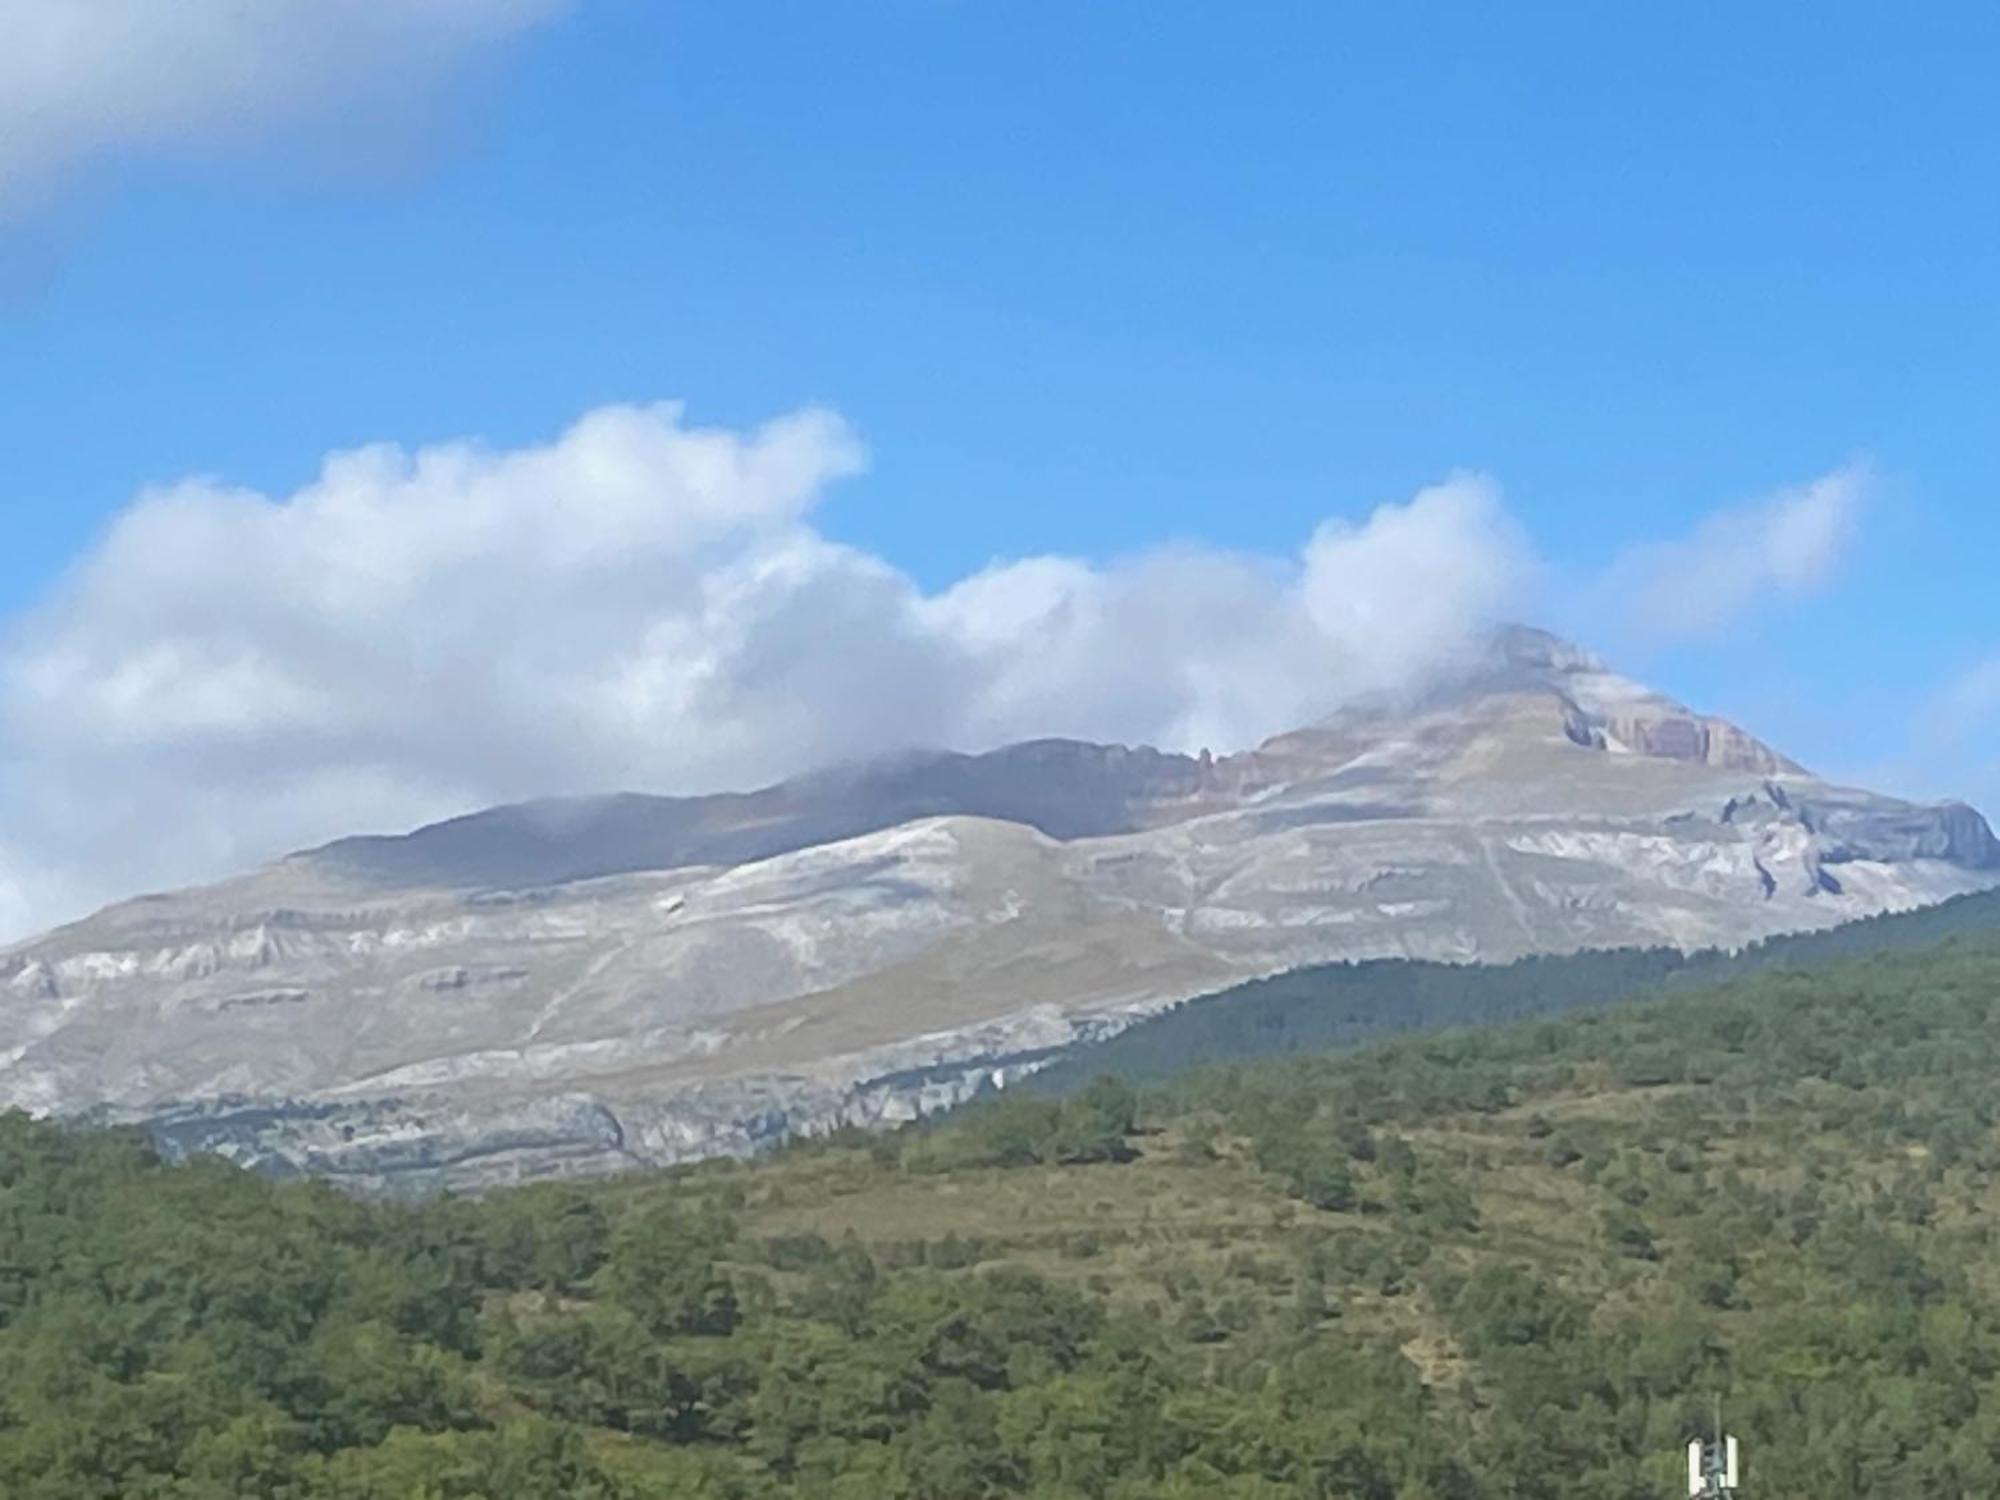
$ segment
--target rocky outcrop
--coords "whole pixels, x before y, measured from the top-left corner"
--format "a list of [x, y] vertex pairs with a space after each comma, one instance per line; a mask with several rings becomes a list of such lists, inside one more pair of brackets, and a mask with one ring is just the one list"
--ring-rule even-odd
[[1689, 714], [1637, 712], [1609, 715], [1604, 722], [1608, 740], [1639, 754], [1764, 775], [1799, 774], [1802, 768], [1726, 722]]
[[727, 1156], [746, 1157], [787, 1139], [848, 1127], [869, 1129], [906, 1123], [960, 1105], [985, 1090], [1008, 1087], [1055, 1061], [1068, 1045], [1100, 1040], [1145, 1015], [1137, 1009], [1120, 1015], [1058, 1023], [1059, 1041], [1051, 1038], [1047, 1014], [1021, 1018], [1022, 1047], [1006, 1051], [1006, 1026], [979, 1037], [937, 1039], [929, 1065], [914, 1065], [896, 1049], [846, 1061], [853, 1078], [841, 1084], [784, 1074], [696, 1084], [652, 1098], [610, 1100], [587, 1094], [503, 1094], [476, 1096], [433, 1091], [357, 1099], [273, 1099], [244, 1096], [95, 1108], [84, 1117], [99, 1124], [141, 1124], [171, 1158], [210, 1153], [273, 1176], [312, 1175], [370, 1194], [406, 1197], [446, 1188], [463, 1191]]
[[1804, 793], [1794, 799], [1802, 822], [1816, 836], [1824, 861], [1834, 864], [1858, 861], [1885, 863], [1938, 860], [1973, 869], [2000, 868], [2000, 846], [1985, 818], [1962, 802], [1923, 807], [1882, 803], [1879, 799]]

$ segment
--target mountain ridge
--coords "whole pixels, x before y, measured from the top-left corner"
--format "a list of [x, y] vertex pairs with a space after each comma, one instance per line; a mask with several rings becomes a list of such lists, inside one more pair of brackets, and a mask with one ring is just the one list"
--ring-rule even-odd
[[0, 1104], [166, 1122], [249, 1159], [378, 1182], [412, 1172], [463, 1183], [739, 1150], [799, 1129], [902, 1118], [1039, 1067], [1063, 1049], [1200, 994], [1310, 963], [1401, 957], [1466, 962], [1614, 947], [1722, 948], [2000, 885], [2000, 848], [1982, 817], [1962, 804], [1917, 805], [1824, 783], [1748, 733], [1613, 674], [1595, 657], [1542, 632], [1514, 630], [1425, 693], [1362, 702], [1225, 757], [1040, 739], [977, 755], [923, 751], [712, 798], [613, 797], [492, 809], [397, 836], [337, 841], [229, 882], [127, 902], [0, 955]]
[[[828, 768], [746, 792], [677, 797], [635, 792], [534, 800], [470, 812], [405, 833], [345, 838], [289, 858], [333, 864], [381, 881], [425, 876], [455, 884], [505, 883], [530, 875], [544, 883], [704, 863], [736, 863], [871, 832], [927, 816], [966, 815], [1021, 822], [1060, 840], [1133, 832], [1217, 810], [1217, 799], [1249, 795], [1280, 783], [1280, 766], [1323, 751], [1326, 737], [1400, 714], [1419, 713], [1466, 691], [1533, 693], [1557, 682], [1565, 732], [1581, 746], [1783, 776], [1810, 776], [1802, 766], [1724, 720], [1701, 714], [1617, 676], [1598, 658], [1544, 631], [1514, 625], [1497, 632], [1483, 660], [1413, 699], [1382, 696], [1343, 708], [1314, 725], [1273, 735], [1249, 750], [1219, 757], [1051, 735], [980, 752], [908, 750]], [[476, 842], [481, 835], [522, 840], [532, 865], [455, 860], [453, 845]], [[1030, 771], [1061, 771], [1067, 800], [1037, 799], [1013, 778]], [[566, 845], [591, 845], [595, 858], [583, 863], [566, 856]], [[816, 805], [830, 797], [845, 804], [845, 819]], [[2000, 860], [1999, 845], [1982, 857]]]

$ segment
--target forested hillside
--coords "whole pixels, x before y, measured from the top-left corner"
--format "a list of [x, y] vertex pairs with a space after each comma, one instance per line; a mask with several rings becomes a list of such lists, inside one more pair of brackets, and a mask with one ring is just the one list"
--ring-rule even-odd
[[1737, 950], [1628, 949], [1533, 957], [1502, 965], [1383, 960], [1316, 965], [1249, 982], [1190, 1002], [1071, 1055], [1032, 1079], [1036, 1092], [1061, 1094], [1107, 1073], [1134, 1083], [1161, 1083], [1199, 1064], [1325, 1050], [1404, 1032], [1515, 1020], [1715, 984], [1776, 968], [1818, 966], [1841, 958], [1926, 949], [1954, 936], [2000, 935], [2000, 892], [1985, 892], [1910, 911], [1849, 922], [1830, 929], [1775, 938]]
[[0, 1495], [23, 1500], [314, 1500], [684, 1496], [955, 1500], [986, 1496], [1620, 1500], [1680, 1493], [1679, 1445], [1723, 1398], [1759, 1500], [2000, 1494], [2000, 941], [1964, 936], [1912, 951], [1748, 978], [1609, 1010], [1192, 1073], [1151, 1094], [1102, 1080], [1061, 1099], [1012, 1094], [930, 1128], [801, 1146], [761, 1162], [406, 1206], [355, 1203], [308, 1183], [273, 1184], [210, 1161], [163, 1166], [137, 1138], [0, 1120]]

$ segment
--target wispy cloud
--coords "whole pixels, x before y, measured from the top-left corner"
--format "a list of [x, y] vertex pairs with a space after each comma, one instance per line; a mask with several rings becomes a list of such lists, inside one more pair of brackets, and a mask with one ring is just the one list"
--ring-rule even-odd
[[2000, 729], [2000, 655], [1978, 664], [1961, 675], [1938, 696], [1933, 709], [1933, 728], [1940, 736], [1959, 741], [1995, 736]]
[[292, 127], [340, 117], [348, 130], [384, 114], [407, 124], [416, 105], [493, 48], [568, 7], [569, 0], [121, 0], [0, 0], [0, 221], [21, 216], [47, 203], [100, 158], [250, 147]]
[[1593, 588], [1595, 611], [1637, 640], [1659, 643], [1715, 637], [1762, 609], [1817, 594], [1835, 580], [1857, 536], [1870, 477], [1866, 466], [1850, 465], [1756, 503], [1712, 513], [1684, 538], [1637, 545], [1618, 557]]

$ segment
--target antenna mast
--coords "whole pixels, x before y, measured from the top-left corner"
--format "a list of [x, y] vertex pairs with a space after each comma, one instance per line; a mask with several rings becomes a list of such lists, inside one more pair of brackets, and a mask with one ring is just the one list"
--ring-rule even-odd
[[1717, 1397], [1714, 1410], [1713, 1439], [1706, 1442], [1698, 1438], [1689, 1442], [1687, 1449], [1688, 1471], [1688, 1494], [1691, 1500], [1733, 1500], [1740, 1490], [1740, 1460], [1737, 1438], [1723, 1433], [1720, 1412], [1720, 1403]]

